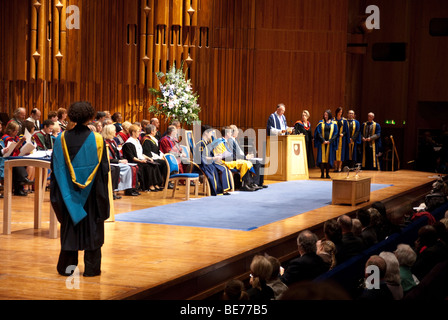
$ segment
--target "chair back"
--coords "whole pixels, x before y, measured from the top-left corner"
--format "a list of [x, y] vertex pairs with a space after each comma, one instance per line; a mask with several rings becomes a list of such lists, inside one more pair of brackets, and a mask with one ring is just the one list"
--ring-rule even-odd
[[174, 172], [179, 172], [179, 169], [177, 161], [174, 155], [170, 154], [164, 154], [164, 157], [167, 163], [169, 176], [170, 175]]
[[193, 138], [193, 131], [191, 130], [185, 130], [185, 135], [186, 141], [191, 151], [192, 152], [193, 152], [195, 145]]
[[181, 145], [182, 151], [187, 155], [185, 156], [189, 159], [191, 159], [191, 154], [188, 147], [184, 145]]

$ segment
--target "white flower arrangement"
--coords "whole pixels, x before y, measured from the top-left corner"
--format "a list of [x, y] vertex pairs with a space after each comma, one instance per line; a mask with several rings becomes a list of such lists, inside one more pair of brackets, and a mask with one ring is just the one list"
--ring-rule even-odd
[[[199, 120], [199, 113], [201, 109], [197, 101], [199, 97], [196, 93], [193, 92], [190, 79], [186, 80], [185, 74], [183, 73], [182, 68], [178, 69], [174, 66], [165, 75], [161, 72], [156, 73], [159, 81], [159, 90], [152, 88], [148, 90], [156, 97], [156, 105], [149, 108], [149, 111], [156, 116], [165, 115], [167, 121], [177, 120], [181, 122], [189, 125]], [[165, 78], [164, 82], [161, 81]]]

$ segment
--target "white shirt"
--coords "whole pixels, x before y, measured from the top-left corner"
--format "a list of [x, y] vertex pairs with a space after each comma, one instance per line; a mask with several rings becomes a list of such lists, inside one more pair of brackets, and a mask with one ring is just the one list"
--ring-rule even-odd
[[131, 137], [130, 136], [126, 142], [126, 143], [130, 143], [134, 145], [136, 149], [137, 154], [137, 158], [140, 160], [145, 160], [144, 156], [143, 155], [143, 150], [142, 146], [139, 141]]

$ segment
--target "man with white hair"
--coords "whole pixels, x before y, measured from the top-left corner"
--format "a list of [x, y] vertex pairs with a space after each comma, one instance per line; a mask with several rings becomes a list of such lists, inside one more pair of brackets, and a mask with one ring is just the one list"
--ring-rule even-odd
[[362, 168], [369, 170], [379, 170], [378, 155], [380, 153], [381, 145], [381, 128], [380, 124], [374, 121], [375, 116], [373, 112], [368, 113], [368, 121], [363, 123], [361, 130], [362, 138]]

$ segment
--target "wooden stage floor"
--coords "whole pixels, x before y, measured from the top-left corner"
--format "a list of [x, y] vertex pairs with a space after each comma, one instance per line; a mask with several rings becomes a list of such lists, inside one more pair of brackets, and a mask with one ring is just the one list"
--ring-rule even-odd
[[[364, 171], [361, 175], [372, 177], [372, 183], [394, 184], [393, 186], [372, 193], [370, 202], [355, 206], [328, 206], [258, 228], [250, 232], [118, 222], [106, 223], [106, 240], [103, 248], [102, 275], [94, 278], [79, 277], [79, 289], [69, 289], [66, 282], [67, 278], [57, 275], [56, 265], [60, 248], [59, 239], [49, 239], [49, 193], [46, 192], [43, 206], [42, 229], [33, 230], [33, 193], [27, 197], [13, 197], [12, 212], [12, 235], [0, 235], [0, 300], [96, 300], [119, 299], [185, 299], [190, 298], [201, 299], [218, 292], [221, 284], [236, 275], [247, 276], [248, 266], [254, 254], [267, 252], [276, 256], [283, 261], [295, 254], [295, 240], [299, 231], [309, 228], [317, 232], [325, 221], [345, 213], [349, 214], [376, 201], [386, 201], [388, 208], [405, 206], [410, 209], [429, 189], [435, 178], [435, 174], [402, 170], [395, 172], [384, 172]], [[182, 192], [177, 192], [176, 199], [159, 200], [161, 193], [146, 193], [138, 197], [124, 197], [114, 202], [116, 214], [182, 201]], [[311, 169], [310, 179], [319, 179], [320, 172]], [[82, 253], [80, 253], [80, 273], [84, 270]], [[218, 286], [203, 294], [204, 289], [214, 285]], [[334, 177], [341, 176], [345, 173], [332, 173]], [[268, 188], [256, 192], [269, 192]], [[0, 200], [0, 209], [4, 201]]]

